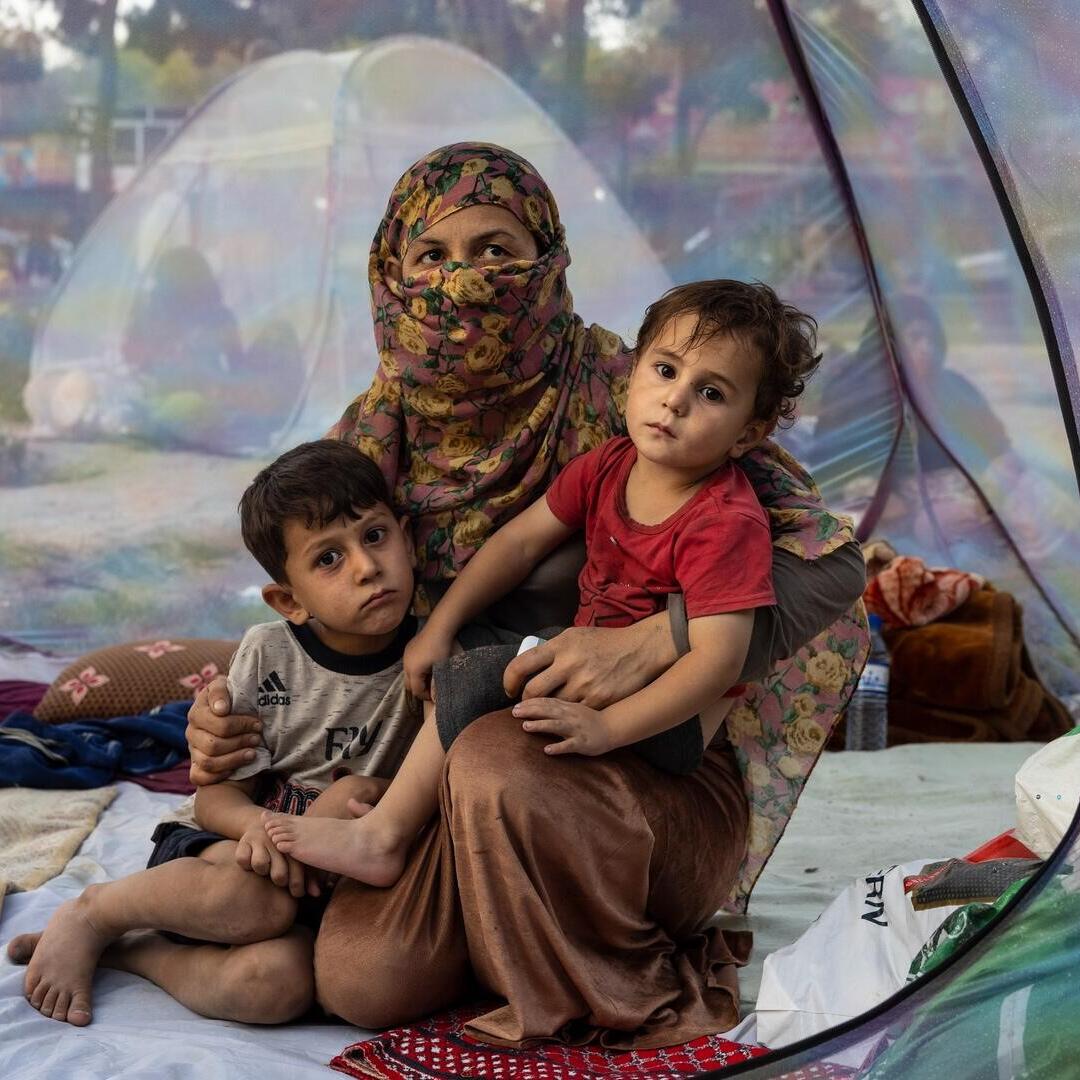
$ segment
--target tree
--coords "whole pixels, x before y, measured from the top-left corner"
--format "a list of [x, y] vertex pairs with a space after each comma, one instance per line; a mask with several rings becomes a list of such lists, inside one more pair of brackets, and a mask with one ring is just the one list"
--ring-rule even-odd
[[589, 57], [587, 80], [588, 100], [595, 113], [605, 119], [605, 127], [617, 133], [618, 151], [616, 189], [624, 200], [630, 195], [630, 145], [634, 125], [653, 111], [657, 97], [668, 84], [668, 74], [650, 68], [646, 49], [627, 48], [608, 52], [593, 48]]
[[695, 163], [697, 143], [713, 115], [720, 111], [730, 111], [738, 120], [749, 121], [764, 119], [767, 114], [766, 102], [753, 90], [756, 82], [782, 76], [789, 72], [766, 13], [749, 3], [718, 4], [710, 0], [675, 0], [665, 34], [677, 52], [677, 83], [674, 140], [675, 159], [680, 172], [689, 173]]
[[90, 133], [92, 214], [96, 215], [112, 197], [112, 125], [116, 107], [117, 87], [117, 49], [115, 37], [117, 14], [117, 0], [52, 0], [61, 17], [56, 33], [60, 40], [96, 59], [98, 63], [97, 91], [92, 127]]

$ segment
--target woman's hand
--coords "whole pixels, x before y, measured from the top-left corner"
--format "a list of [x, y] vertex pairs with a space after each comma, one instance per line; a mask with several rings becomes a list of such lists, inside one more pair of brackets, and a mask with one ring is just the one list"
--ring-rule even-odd
[[602, 709], [637, 692], [673, 664], [677, 658], [667, 613], [662, 612], [626, 628], [570, 628], [552, 639], [518, 656], [508, 665], [504, 677], [504, 688], [510, 697], [528, 699], [541, 697], [581, 703], [592, 709]]
[[515, 717], [523, 720], [522, 727], [527, 732], [559, 736], [560, 740], [543, 746], [546, 754], [557, 755], [575, 753], [591, 756], [597, 756], [607, 752], [616, 745], [614, 733], [604, 713], [579, 704], [550, 698], [533, 698], [515, 705], [512, 711]]
[[429, 701], [433, 700], [431, 689], [431, 675], [435, 663], [452, 655], [454, 644], [453, 639], [425, 626], [406, 646], [403, 657], [406, 687], [414, 697]]
[[225, 677], [219, 676], [206, 688], [199, 691], [188, 714], [188, 723], [185, 733], [191, 756], [190, 781], [197, 786], [213, 784], [225, 779], [236, 769], [255, 759], [254, 747], [260, 745], [261, 724], [256, 716], [230, 715], [231, 704]]

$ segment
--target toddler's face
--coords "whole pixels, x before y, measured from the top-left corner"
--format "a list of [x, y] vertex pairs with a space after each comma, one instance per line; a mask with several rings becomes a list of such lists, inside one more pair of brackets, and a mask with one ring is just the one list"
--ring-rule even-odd
[[761, 374], [761, 360], [731, 335], [721, 334], [688, 348], [698, 323], [695, 315], [690, 313], [677, 316], [664, 325], [643, 352], [638, 355], [629, 387], [626, 412], [627, 429], [640, 457], [699, 478], [731, 457], [738, 457], [768, 433], [768, 423], [754, 418], [754, 402]]
[[379, 503], [361, 513], [355, 521], [343, 518], [322, 527], [308, 528], [297, 518], [285, 523], [284, 536], [288, 554], [286, 565], [290, 593], [298, 606], [297, 616], [287, 615], [294, 623], [316, 619], [324, 642], [343, 653], [367, 652], [385, 636], [394, 634], [410, 607], [413, 593], [413, 548], [406, 518], [398, 520], [386, 505]]

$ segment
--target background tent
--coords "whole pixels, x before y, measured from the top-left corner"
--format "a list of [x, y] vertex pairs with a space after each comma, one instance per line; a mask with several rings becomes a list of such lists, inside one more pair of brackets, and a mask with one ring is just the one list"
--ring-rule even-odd
[[[1072, 343], [1080, 326], [1080, 233], [1074, 220], [1080, 136], [1076, 110], [1080, 24], [1069, 1], [773, 0], [719, 4], [698, 0], [593, 5], [582, 80], [530, 69], [545, 106], [464, 47], [413, 38], [380, 40], [346, 56], [284, 55], [249, 69], [211, 98], [142, 178], [113, 204], [80, 249], [37, 344], [28, 401], [36, 426], [0, 521], [1, 623], [9, 637], [68, 650], [145, 634], [234, 634], [259, 614], [257, 569], [237, 549], [232, 502], [273, 447], [317, 433], [368, 380], [372, 367], [363, 266], [375, 218], [393, 178], [418, 154], [457, 137], [487, 137], [520, 148], [552, 182], [570, 232], [578, 310], [625, 333], [663, 284], [707, 276], [760, 277], [820, 318], [826, 359], [785, 442], [816, 474], [830, 503], [857, 515], [863, 535], [884, 534], [901, 550], [982, 573], [1021, 599], [1036, 665], [1060, 694], [1080, 691], [1077, 459], [1080, 386]], [[758, 1075], [784, 1075], [800, 1065], [887, 1044], [871, 1075], [1065, 1075], [1068, 990], [1080, 947], [1072, 881], [1076, 824], [1054, 858], [996, 923], [953, 962], [849, 1029], [753, 1068]], [[117, 379], [138, 295], [154, 292], [160, 255], [176, 245], [203, 253], [223, 309], [214, 340], [247, 356], [267, 325], [288, 321], [295, 336], [275, 332], [251, 378], [284, 387], [290, 409], [228, 443], [185, 443], [183, 398], [155, 429], [138, 426], [139, 395], [99, 396], [99, 378]], [[198, 396], [226, 398], [239, 412], [250, 397], [224, 382]], [[484, 49], [501, 16], [475, 32], [475, 51]], [[572, 140], [545, 113], [558, 114]]]
[[[429, 39], [397, 37], [349, 54], [289, 53], [249, 67], [211, 96], [146, 171], [111, 203], [79, 249], [37, 339], [25, 399], [38, 443], [0, 552], [0, 564], [23, 598], [7, 630], [15, 638], [66, 651], [147, 634], [238, 635], [260, 613], [259, 570], [238, 546], [235, 504], [257, 464], [287, 446], [321, 435], [371, 380], [377, 361], [370, 325], [366, 268], [371, 238], [396, 178], [423, 152], [455, 138], [481, 138], [513, 144], [547, 176], [560, 177], [562, 217], [575, 242], [569, 284], [589, 297], [589, 315], [631, 337], [645, 305], [672, 284], [669, 274], [595, 168], [526, 93], [480, 57], [454, 45]], [[468, 100], [483, 103], [478, 115], [436, 92], [403, 99], [398, 86], [453, 81]], [[40, 485], [64, 484], [64, 498], [50, 501]], [[73, 515], [81, 524], [74, 534], [64, 527]], [[43, 547], [30, 537], [50, 535]]]

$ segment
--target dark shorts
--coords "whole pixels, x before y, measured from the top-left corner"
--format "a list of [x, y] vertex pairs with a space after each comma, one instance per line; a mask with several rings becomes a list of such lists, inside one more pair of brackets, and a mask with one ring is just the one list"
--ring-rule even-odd
[[227, 838], [219, 834], [191, 827], [179, 822], [164, 822], [157, 825], [150, 840], [155, 844], [147, 863], [147, 869], [181, 858], [198, 856], [204, 849], [212, 844]]
[[[216, 833], [195, 828], [179, 822], [164, 822], [157, 825], [151, 837], [154, 847], [147, 863], [147, 869], [182, 858], [196, 857], [206, 848], [212, 844], [228, 838]], [[328, 900], [328, 894], [318, 897], [305, 896], [299, 900], [295, 923], [317, 930]], [[162, 935], [181, 944], [201, 944], [205, 942], [163, 930]]]

